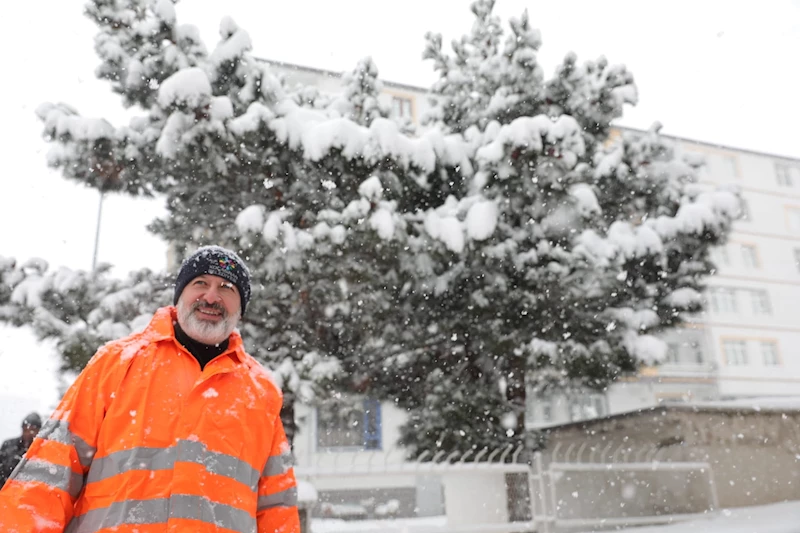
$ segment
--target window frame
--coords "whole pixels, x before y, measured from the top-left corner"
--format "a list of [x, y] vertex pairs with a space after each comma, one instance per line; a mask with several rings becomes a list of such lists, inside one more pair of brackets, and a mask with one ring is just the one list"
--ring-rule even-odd
[[786, 224], [787, 230], [791, 233], [800, 233], [800, 206], [788, 205], [784, 205], [785, 211]]
[[[325, 434], [325, 430], [321, 425], [320, 409], [326, 406], [317, 406], [314, 411], [314, 443], [316, 451], [335, 452], [360, 451], [379, 451], [383, 450], [382, 431], [382, 406], [380, 401], [371, 397], [355, 396], [346, 401], [353, 401], [354, 405], [350, 406], [361, 415], [357, 423], [358, 429], [352, 429], [356, 434], [360, 435], [360, 444], [355, 443], [327, 444], [321, 441], [321, 435]], [[338, 428], [339, 431], [348, 432], [343, 428]]]
[[741, 259], [743, 267], [748, 270], [757, 270], [761, 268], [760, 260], [758, 252], [758, 248], [755, 244], [747, 243], [739, 243]]
[[[729, 338], [722, 338], [722, 350], [726, 366], [748, 366], [749, 362], [749, 353], [746, 340]], [[729, 347], [733, 348], [735, 344], [737, 348], [741, 348], [741, 353], [737, 350], [728, 350]]]
[[775, 162], [775, 172], [777, 185], [781, 187], [788, 187], [793, 188], [797, 186], [800, 179], [800, 166], [785, 162]]
[[751, 301], [752, 311], [754, 316], [768, 316], [772, 315], [772, 310], [771, 299], [769, 293], [766, 289], [745, 289], [748, 293]]
[[[778, 344], [777, 340], [772, 340], [762, 339], [758, 341], [759, 343], [759, 349], [761, 357], [761, 361], [763, 365], [768, 367], [781, 366], [781, 358], [779, 352]], [[765, 348], [769, 346], [770, 356], [768, 358]]]
[[395, 117], [412, 121], [414, 121], [414, 99], [412, 96], [408, 96], [397, 94], [391, 94], [391, 98], [390, 103], [392, 112]]
[[[736, 290], [729, 287], [721, 287], [717, 286], [709, 288], [710, 306], [711, 311], [716, 314], [734, 314], [739, 312]], [[721, 305], [724, 301], [725, 305]]]

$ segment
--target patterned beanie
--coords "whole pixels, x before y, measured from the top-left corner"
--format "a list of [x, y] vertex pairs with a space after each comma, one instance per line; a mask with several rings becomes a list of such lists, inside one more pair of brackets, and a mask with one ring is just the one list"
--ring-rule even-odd
[[219, 246], [206, 246], [200, 248], [183, 261], [176, 279], [173, 304], [177, 304], [179, 297], [184, 289], [194, 278], [205, 274], [218, 276], [227, 280], [234, 284], [239, 292], [241, 303], [241, 313], [243, 317], [251, 293], [250, 272], [240, 257], [234, 252]]

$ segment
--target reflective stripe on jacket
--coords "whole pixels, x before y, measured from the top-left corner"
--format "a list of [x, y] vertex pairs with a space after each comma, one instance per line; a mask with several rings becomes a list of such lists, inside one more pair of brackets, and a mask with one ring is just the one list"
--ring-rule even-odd
[[207, 364], [203, 372], [194, 357], [183, 349], [173, 336], [174, 307], [159, 309], [145, 331], [101, 347], [66, 394], [0, 493], [0, 530], [21, 533], [96, 533], [109, 531], [146, 533], [183, 532], [298, 533], [297, 492], [289, 448], [280, 419], [282, 395], [265, 370], [243, 350], [240, 335], [232, 334], [227, 351]]

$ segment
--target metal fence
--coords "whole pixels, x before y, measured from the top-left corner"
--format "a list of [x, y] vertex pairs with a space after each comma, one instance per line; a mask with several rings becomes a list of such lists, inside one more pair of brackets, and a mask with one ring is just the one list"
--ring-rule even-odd
[[[375, 486], [374, 494], [388, 494], [387, 479], [405, 488], [416, 487], [416, 491], [395, 492], [417, 497], [415, 505], [398, 500], [392, 508], [396, 511], [392, 516], [372, 514], [368, 508], [348, 518], [403, 518], [416, 513], [424, 502], [437, 497], [435, 487], [438, 483], [442, 518], [437, 522], [405, 522], [400, 529], [408, 533], [515, 533], [528, 532], [551, 533], [665, 523], [708, 515], [718, 508], [717, 493], [711, 466], [708, 462], [686, 460], [680, 451], [657, 448], [632, 448], [623, 444], [606, 444], [601, 448], [585, 445], [557, 447], [550, 451], [532, 454], [525, 463], [522, 448], [426, 454], [413, 461], [404, 461], [391, 454], [351, 454], [346, 460], [338, 457], [332, 461], [296, 468], [297, 476], [313, 483], [338, 479], [360, 479], [362, 489], [349, 491], [351, 495], [364, 501], [364, 487]], [[371, 530], [368, 524], [354, 524], [353, 530], [363, 533], [392, 531], [391, 521], [382, 521]], [[347, 502], [343, 496], [336, 504], [350, 510], [357, 501]], [[388, 504], [368, 498], [374, 508]], [[323, 490], [322, 505], [332, 503]], [[346, 533], [348, 527], [339, 525], [336, 530]], [[425, 480], [426, 488], [421, 492], [420, 480]], [[344, 488], [339, 494], [348, 494]]]
[[547, 490], [540, 495], [546, 509], [552, 510], [550, 520], [555, 530], [565, 531], [588, 527], [601, 528], [666, 523], [708, 515], [719, 509], [718, 498], [711, 465], [704, 461], [686, 461], [683, 449], [645, 446], [633, 448], [625, 444], [608, 443], [602, 447], [591, 447], [587, 445], [557, 446], [550, 453], [539, 457], [540, 466], [536, 469], [544, 479]]

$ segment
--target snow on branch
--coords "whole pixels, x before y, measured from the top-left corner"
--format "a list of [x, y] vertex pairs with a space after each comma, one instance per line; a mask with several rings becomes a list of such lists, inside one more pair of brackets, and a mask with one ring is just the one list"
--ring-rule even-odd
[[556, 148], [558, 154], [570, 168], [576, 164], [579, 157], [584, 155], [585, 149], [580, 127], [577, 121], [571, 116], [563, 115], [554, 121], [544, 115], [539, 115], [532, 117], [519, 117], [507, 125], [500, 126], [495, 122], [487, 128], [487, 137], [491, 137], [491, 131], [495, 128], [497, 132], [492, 140], [478, 150], [476, 156], [479, 161], [485, 165], [499, 162], [506, 157], [509, 149], [520, 148], [542, 153], [546, 145]]

